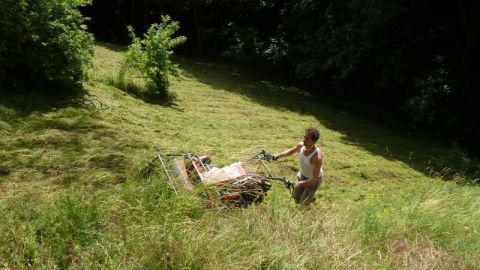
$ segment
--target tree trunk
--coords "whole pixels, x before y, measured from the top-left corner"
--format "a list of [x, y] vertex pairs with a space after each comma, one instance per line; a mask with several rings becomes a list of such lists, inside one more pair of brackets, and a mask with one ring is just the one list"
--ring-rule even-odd
[[146, 26], [147, 30], [150, 24], [150, 11], [148, 3], [148, 0], [144, 0], [144, 11], [145, 9], [144, 18], [144, 22]]
[[121, 17], [116, 15], [120, 13], [122, 13], [121, 12], [115, 4], [115, 0], [111, 0], [108, 2], [110, 2], [114, 17], [118, 27], [118, 32], [122, 38], [122, 39], [124, 38], [124, 34], [123, 34], [126, 28], [126, 26], [123, 22], [122, 24]]
[[473, 138], [477, 138], [480, 134], [480, 122], [475, 113], [471, 113], [477, 108], [480, 97], [480, 83], [478, 79], [480, 72], [479, 64], [480, 60], [480, 5], [477, 1], [461, 0], [457, 0], [457, 5], [463, 29], [463, 45], [459, 49], [458, 55], [460, 59], [459, 76], [460, 81], [456, 105], [459, 111], [459, 129], [462, 130], [461, 135], [464, 141], [471, 150], [480, 154], [480, 148]]
[[193, 0], [193, 7], [194, 17], [197, 34], [197, 38], [198, 52], [199, 56], [201, 56], [203, 55], [202, 44], [200, 34], [200, 33], [199, 14], [197, 13], [199, 13], [197, 9], [196, 0]]

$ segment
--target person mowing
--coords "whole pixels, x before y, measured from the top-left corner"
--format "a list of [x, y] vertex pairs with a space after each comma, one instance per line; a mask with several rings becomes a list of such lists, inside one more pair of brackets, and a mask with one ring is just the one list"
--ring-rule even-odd
[[305, 131], [304, 139], [293, 147], [275, 155], [273, 159], [276, 160], [281, 157], [286, 157], [298, 153], [301, 167], [297, 175], [297, 180], [294, 184], [293, 198], [297, 204], [300, 203], [307, 206], [315, 200], [315, 193], [321, 184], [323, 176], [322, 161], [322, 152], [315, 144], [318, 140], [320, 136], [319, 131], [315, 128], [307, 128]]

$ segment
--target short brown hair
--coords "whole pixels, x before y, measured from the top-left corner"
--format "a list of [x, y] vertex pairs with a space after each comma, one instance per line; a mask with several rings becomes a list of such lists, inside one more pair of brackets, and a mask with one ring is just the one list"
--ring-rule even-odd
[[319, 137], [320, 139], [320, 134], [318, 130], [318, 129], [311, 127], [306, 129], [305, 130], [305, 134], [310, 134], [312, 139], [314, 142], [318, 141]]

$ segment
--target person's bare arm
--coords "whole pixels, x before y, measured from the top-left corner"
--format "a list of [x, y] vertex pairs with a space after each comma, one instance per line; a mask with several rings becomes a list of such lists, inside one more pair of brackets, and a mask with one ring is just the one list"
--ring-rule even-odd
[[299, 182], [298, 185], [305, 187], [313, 186], [318, 184], [320, 180], [320, 169], [322, 165], [322, 155], [320, 151], [318, 151], [316, 155], [313, 156], [310, 160], [310, 161], [312, 165], [312, 176], [304, 181]]
[[303, 142], [300, 142], [291, 148], [284, 151], [280, 153], [274, 155], [275, 159], [277, 159], [281, 157], [286, 157], [294, 154], [298, 152], [303, 145]]

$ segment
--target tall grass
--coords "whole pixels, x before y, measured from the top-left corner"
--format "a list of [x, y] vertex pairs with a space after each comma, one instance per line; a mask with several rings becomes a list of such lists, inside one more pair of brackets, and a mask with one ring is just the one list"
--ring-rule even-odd
[[429, 185], [418, 185], [415, 190], [407, 193], [403, 192], [397, 195], [373, 193], [366, 198], [365, 205], [357, 210], [355, 222], [351, 224], [352, 231], [356, 231], [357, 236], [361, 241], [362, 245], [374, 251], [385, 253], [402, 263], [406, 263], [405, 267], [417, 267], [421, 265], [427, 267], [456, 268], [462, 265], [467, 268], [475, 267], [479, 262], [480, 257], [476, 255], [480, 250], [478, 243], [480, 239], [480, 226], [476, 220], [480, 201], [473, 191], [450, 186], [432, 189]]
[[109, 85], [130, 94], [135, 97], [140, 98], [146, 98], [148, 95], [148, 91], [142, 83], [137, 83], [133, 80], [128, 77], [128, 67], [126, 62], [124, 61], [120, 66], [116, 75], [100, 75], [94, 76], [94, 79], [107, 85]]

